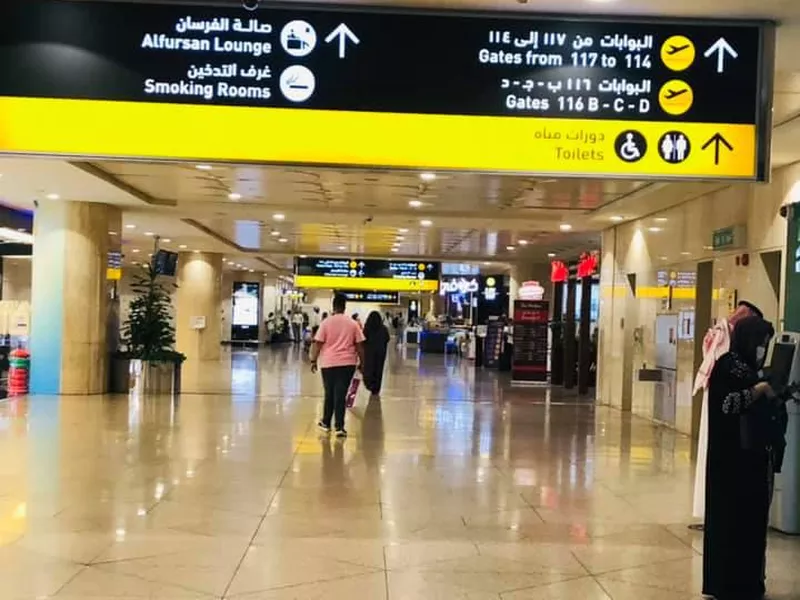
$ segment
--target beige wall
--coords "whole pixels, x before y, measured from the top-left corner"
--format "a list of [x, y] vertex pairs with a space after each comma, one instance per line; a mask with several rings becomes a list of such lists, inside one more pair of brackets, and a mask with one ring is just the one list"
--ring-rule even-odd
[[[698, 262], [710, 260], [714, 263], [712, 317], [719, 318], [728, 315], [728, 294], [735, 289], [740, 300], [748, 300], [758, 305], [779, 329], [780, 300], [783, 296], [783, 282], [779, 294], [774, 293], [759, 253], [784, 249], [787, 223], [779, 214], [781, 204], [800, 198], [800, 165], [777, 170], [770, 185], [737, 184], [649, 217], [615, 227], [603, 233], [601, 272], [600, 357], [599, 402], [624, 407], [626, 400], [630, 400], [633, 413], [653, 418], [655, 384], [637, 381], [636, 373], [642, 365], [655, 366], [655, 320], [659, 313], [667, 312], [664, 300], [641, 293], [634, 299], [628, 285], [628, 274], [636, 274], [638, 289], [656, 287], [656, 277], [659, 270], [695, 271]], [[676, 429], [691, 433], [692, 417], [691, 387], [693, 379], [694, 345], [693, 341], [679, 341], [678, 348]], [[710, 248], [713, 230], [736, 225], [747, 225], [746, 248], [714, 253]], [[672, 312], [694, 309], [694, 299], [674, 299]], [[630, 375], [629, 368], [633, 370], [632, 394], [624, 394], [624, 379]], [[751, 256], [749, 266], [736, 266], [736, 257], [746, 252]], [[635, 327], [640, 332], [640, 342], [634, 340]]]

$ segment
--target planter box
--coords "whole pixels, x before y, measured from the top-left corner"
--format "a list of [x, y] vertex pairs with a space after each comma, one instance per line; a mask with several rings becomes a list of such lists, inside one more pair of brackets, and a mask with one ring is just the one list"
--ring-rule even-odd
[[110, 389], [111, 393], [145, 395], [172, 395], [180, 393], [181, 365], [173, 363], [156, 362], [113, 358], [111, 362], [111, 374]]

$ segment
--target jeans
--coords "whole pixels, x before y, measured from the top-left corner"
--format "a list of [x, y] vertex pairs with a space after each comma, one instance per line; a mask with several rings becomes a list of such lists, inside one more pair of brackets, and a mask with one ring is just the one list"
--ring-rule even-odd
[[345, 416], [346, 410], [346, 396], [352, 379], [355, 373], [355, 365], [322, 368], [321, 370], [325, 393], [324, 408], [322, 421], [324, 425], [329, 426], [335, 414], [335, 429], [344, 429]]
[[293, 338], [294, 343], [300, 343], [302, 340], [302, 325], [294, 323], [292, 325], [293, 336], [294, 340]]

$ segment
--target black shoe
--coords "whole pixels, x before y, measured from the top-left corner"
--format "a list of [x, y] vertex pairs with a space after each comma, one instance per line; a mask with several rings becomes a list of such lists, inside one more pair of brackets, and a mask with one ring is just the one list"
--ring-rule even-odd
[[336, 438], [343, 439], [347, 438], [348, 435], [346, 430], [342, 428], [336, 430], [335, 434]]
[[331, 432], [331, 427], [330, 425], [326, 425], [323, 421], [319, 421], [317, 425], [318, 429], [323, 433], [326, 434], [330, 434]]

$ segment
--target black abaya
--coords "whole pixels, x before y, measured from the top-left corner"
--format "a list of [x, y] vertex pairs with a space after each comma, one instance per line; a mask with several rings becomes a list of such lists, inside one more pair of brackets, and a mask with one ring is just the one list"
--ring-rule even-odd
[[703, 593], [719, 600], [758, 600], [764, 596], [764, 574], [770, 493], [772, 477], [772, 463], [769, 439], [760, 423], [761, 404], [767, 402], [766, 398], [756, 399], [751, 388], [758, 382], [758, 375], [753, 365], [734, 352], [729, 352], [719, 359], [712, 372], [709, 383], [709, 438], [707, 464], [703, 580]]
[[376, 395], [380, 394], [385, 363], [387, 356], [387, 348], [390, 340], [390, 336], [385, 326], [381, 326], [381, 328], [373, 332], [365, 332], [366, 338], [364, 350], [364, 363], [362, 369], [364, 384], [367, 390]]

